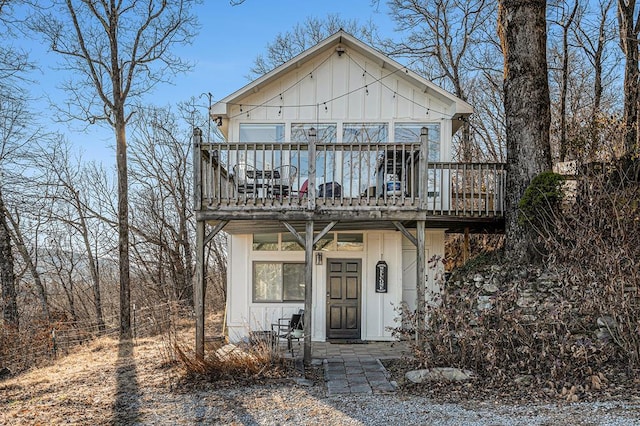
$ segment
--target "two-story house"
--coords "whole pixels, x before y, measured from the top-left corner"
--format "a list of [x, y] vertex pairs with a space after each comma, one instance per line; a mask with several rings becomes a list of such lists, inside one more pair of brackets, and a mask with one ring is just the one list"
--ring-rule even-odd
[[203, 141], [201, 131], [194, 131], [195, 208], [197, 221], [196, 344], [198, 354], [204, 354], [204, 259], [206, 243], [221, 229], [229, 234], [226, 324], [231, 341], [241, 339], [253, 330], [269, 330], [273, 321], [305, 309], [305, 361], [310, 355], [311, 340], [392, 340], [389, 328], [397, 326], [398, 308], [403, 302], [413, 309], [439, 291], [435, 277], [441, 267], [429, 268], [428, 259], [444, 256], [445, 232], [464, 229], [479, 230], [502, 228], [505, 172], [502, 164], [452, 163], [452, 138], [473, 111], [470, 105], [341, 30], [291, 60], [212, 105], [210, 115], [225, 137], [225, 142]]

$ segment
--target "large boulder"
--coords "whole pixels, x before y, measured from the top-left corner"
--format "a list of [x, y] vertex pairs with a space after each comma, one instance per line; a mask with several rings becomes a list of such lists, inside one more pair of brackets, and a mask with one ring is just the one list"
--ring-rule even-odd
[[470, 370], [466, 370], [450, 367], [438, 367], [434, 368], [409, 371], [405, 374], [405, 378], [413, 383], [434, 382], [462, 382], [471, 380], [475, 378], [476, 374]]

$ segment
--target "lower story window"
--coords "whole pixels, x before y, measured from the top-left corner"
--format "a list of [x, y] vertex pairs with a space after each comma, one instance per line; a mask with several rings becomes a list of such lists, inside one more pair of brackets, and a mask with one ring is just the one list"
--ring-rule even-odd
[[269, 262], [254, 262], [253, 267], [253, 302], [283, 302], [304, 301], [305, 283], [305, 263]]

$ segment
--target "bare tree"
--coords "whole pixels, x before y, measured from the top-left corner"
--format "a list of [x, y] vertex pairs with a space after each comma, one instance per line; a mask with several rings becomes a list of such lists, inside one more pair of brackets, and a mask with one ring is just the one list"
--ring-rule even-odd
[[3, 35], [0, 45], [0, 284], [2, 288], [3, 316], [6, 323], [16, 328], [19, 324], [19, 318], [17, 300], [16, 278], [14, 270], [13, 254], [8, 217], [9, 210], [6, 200], [13, 179], [20, 173], [16, 171], [15, 163], [25, 142], [20, 140], [20, 136], [26, 128], [25, 123], [27, 118], [25, 114], [26, 94], [18, 84], [26, 72], [32, 68], [25, 53], [15, 50], [9, 42], [15, 28], [13, 7], [22, 2], [18, 0], [0, 0], [0, 31]]
[[[4, 214], [0, 214], [0, 279], [2, 286], [3, 318], [6, 324], [17, 329], [19, 325], [19, 318], [17, 302], [16, 279], [14, 271], [13, 256], [11, 245], [11, 240], [8, 225]], [[0, 211], [4, 211], [5, 207], [0, 187]]]
[[[488, 29], [495, 25], [495, 2], [483, 0], [430, 0], [426, 1], [404, 0], [391, 0], [389, 4], [391, 14], [397, 25], [397, 29], [407, 35], [401, 42], [386, 41], [384, 48], [390, 56], [402, 56], [417, 59], [416, 66], [418, 72], [438, 82], [466, 102], [469, 98], [468, 88], [473, 81], [483, 76], [481, 71], [495, 66], [495, 60], [486, 61], [486, 59], [500, 56], [495, 54], [480, 56], [487, 48], [491, 48], [492, 44], [487, 42]], [[463, 161], [471, 161], [472, 148], [469, 122], [465, 122], [462, 130], [460, 156]]]
[[43, 170], [43, 176], [39, 185], [41, 194], [45, 194], [48, 202], [48, 216], [50, 220], [57, 222], [66, 229], [73, 229], [80, 248], [74, 248], [73, 252], [82, 253], [86, 261], [86, 266], [91, 276], [93, 300], [96, 323], [99, 331], [103, 331], [105, 327], [103, 314], [98, 266], [98, 234], [92, 236], [91, 229], [97, 230], [100, 219], [93, 210], [97, 210], [90, 199], [95, 197], [90, 185], [92, 181], [80, 158], [73, 159], [69, 143], [65, 140], [59, 139], [39, 152], [38, 159], [43, 164], [39, 165]]
[[559, 141], [559, 161], [565, 161], [568, 152], [567, 129], [567, 104], [570, 72], [569, 67], [570, 58], [569, 43], [570, 34], [578, 10], [579, 0], [574, 0], [571, 5], [566, 1], [561, 1], [554, 7], [558, 12], [558, 18], [553, 22], [561, 28], [562, 32], [561, 36], [560, 63], [561, 74], [560, 79], [559, 110], [559, 130], [560, 134]]
[[610, 13], [613, 7], [614, 0], [598, 0], [598, 8], [594, 13], [596, 16], [595, 22], [588, 20], [585, 10], [580, 11], [577, 17], [578, 21], [573, 29], [576, 42], [579, 48], [583, 51], [594, 71], [593, 85], [594, 97], [591, 115], [592, 122], [601, 111], [601, 104], [603, 95], [605, 74], [606, 51], [607, 45], [615, 39]]
[[33, 19], [34, 29], [44, 36], [53, 51], [61, 55], [65, 59], [64, 67], [74, 73], [73, 79], [65, 86], [70, 102], [69, 117], [94, 123], [98, 121], [106, 122], [115, 132], [118, 185], [118, 213], [120, 296], [120, 335], [124, 338], [131, 338], [130, 291], [128, 179], [126, 129], [133, 111], [129, 106], [129, 101], [139, 97], [167, 79], [168, 75], [188, 70], [190, 66], [172, 53], [172, 48], [189, 42], [196, 27], [195, 17], [188, 12], [195, 0], [130, 0], [126, 1], [108, 0], [55, 0], [53, 9]]
[[632, 157], [640, 151], [638, 124], [638, 110], [640, 102], [640, 55], [639, 51], [640, 41], [638, 37], [640, 33], [640, 12], [636, 4], [636, 0], [618, 0], [618, 19], [620, 35], [620, 46], [625, 56], [624, 92], [625, 96], [624, 103], [625, 145], [626, 154]]
[[551, 161], [549, 139], [550, 115], [550, 101], [547, 71], [546, 44], [546, 0], [500, 0], [499, 5], [499, 33], [502, 44], [505, 61], [504, 82], [507, 146], [506, 226], [506, 251], [509, 258], [525, 260], [530, 253], [530, 243], [525, 230], [518, 222], [518, 204], [527, 186], [536, 175], [551, 168]]
[[[174, 299], [193, 305], [193, 248], [191, 244], [194, 226], [191, 202], [191, 144], [185, 142], [191, 136], [191, 128], [180, 124], [179, 118], [169, 109], [148, 107], [137, 116], [132, 141], [133, 152], [132, 159], [132, 179], [135, 188], [135, 203], [138, 214], [133, 223], [135, 233], [148, 243], [155, 247], [157, 265], [156, 270], [157, 282], [163, 282], [166, 273], [169, 277], [169, 282], [173, 282], [171, 293]], [[146, 263], [150, 260], [140, 253], [140, 262]]]
[[[19, 253], [27, 269], [33, 278], [35, 287], [39, 297], [43, 314], [47, 322], [51, 320], [49, 310], [48, 297], [44, 282], [38, 268], [37, 258], [38, 254], [37, 239], [37, 231], [35, 236], [33, 251], [27, 245], [26, 239], [22, 231], [20, 221], [20, 214], [16, 208], [13, 213], [5, 210], [5, 216], [10, 224], [9, 231], [11, 238]], [[38, 229], [40, 225], [38, 217], [34, 228]]]
[[273, 42], [267, 44], [266, 54], [257, 56], [251, 69], [248, 78], [253, 79], [258, 77], [285, 63], [301, 52], [315, 45], [330, 35], [341, 29], [362, 39], [371, 42], [376, 32], [376, 26], [370, 22], [365, 25], [361, 25], [355, 20], [346, 20], [337, 15], [329, 15], [323, 19], [309, 17], [302, 23], [296, 24], [292, 30], [278, 34]]

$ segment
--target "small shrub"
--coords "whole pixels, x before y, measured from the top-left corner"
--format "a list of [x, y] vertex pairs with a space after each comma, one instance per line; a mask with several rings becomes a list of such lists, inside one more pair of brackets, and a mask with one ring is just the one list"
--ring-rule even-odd
[[220, 381], [225, 380], [236, 381], [283, 377], [288, 370], [284, 359], [281, 354], [271, 347], [270, 342], [260, 342], [255, 344], [238, 346], [219, 343], [210, 348], [203, 359], [196, 356], [177, 344], [175, 348], [176, 356], [188, 375], [195, 375], [203, 377], [210, 381]]
[[565, 180], [563, 176], [552, 172], [543, 172], [535, 177], [525, 191], [519, 203], [519, 221], [521, 225], [531, 224], [538, 229], [549, 229], [553, 225], [558, 208], [563, 198], [563, 191], [562, 186]]
[[[510, 265], [507, 259], [496, 259], [489, 264], [473, 263], [456, 271], [444, 285], [439, 305], [427, 306], [427, 322], [424, 330], [419, 330], [419, 339], [415, 339], [415, 313], [403, 308], [404, 324], [395, 330], [396, 336], [410, 341], [413, 356], [422, 367], [456, 367], [474, 370], [489, 383], [497, 385], [510, 384], [520, 376], [530, 377], [532, 384], [564, 397], [571, 384], [584, 391], [599, 390], [607, 386], [605, 376], [637, 378], [640, 361], [640, 222], [640, 188], [634, 175], [621, 165], [611, 164], [580, 177], [575, 202], [561, 214], [543, 214], [543, 218], [550, 221], [547, 228], [538, 228], [538, 242], [547, 254], [544, 265]], [[560, 177], [549, 175], [541, 178], [546, 185], [533, 184], [526, 203], [535, 213], [560, 202]]]

